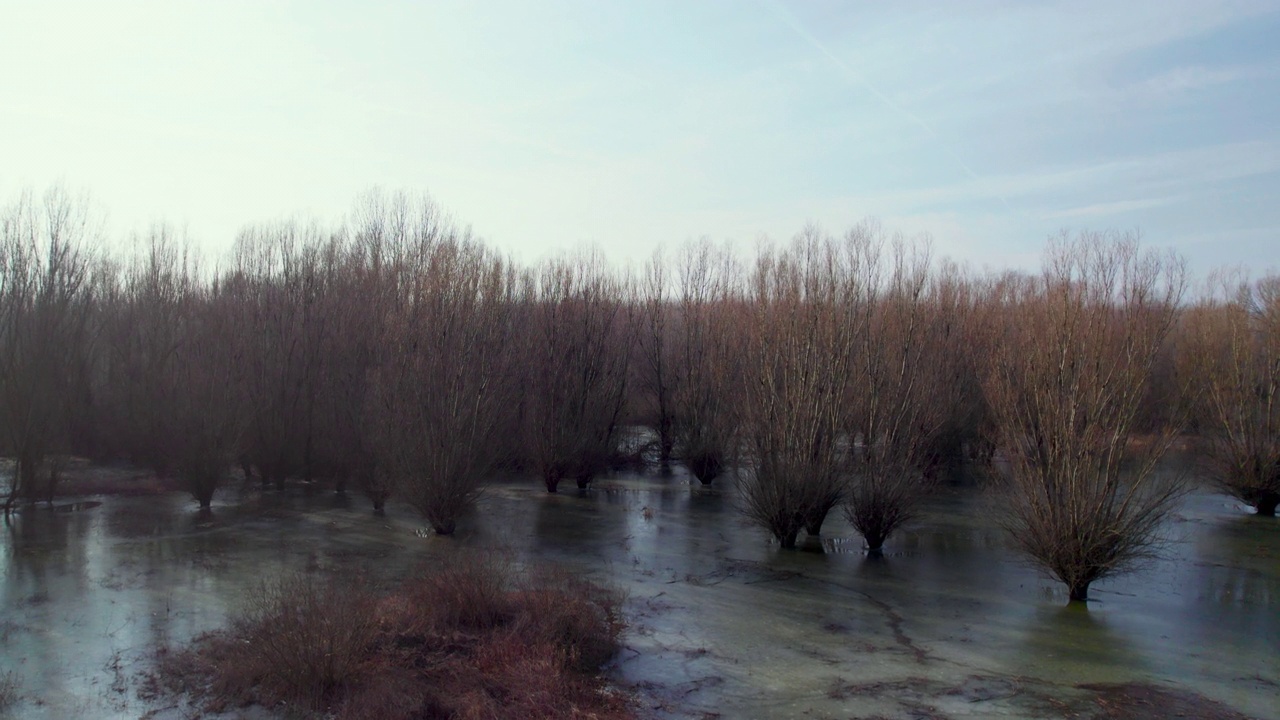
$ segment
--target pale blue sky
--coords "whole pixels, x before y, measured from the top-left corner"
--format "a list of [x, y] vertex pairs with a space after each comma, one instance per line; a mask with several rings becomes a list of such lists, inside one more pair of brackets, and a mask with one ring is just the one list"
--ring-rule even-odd
[[1199, 274], [1221, 263], [1260, 269], [1280, 264], [1280, 2], [1135, 2], [773, 2], [684, 0], [677, 2], [0, 2], [0, 200], [56, 181], [91, 193], [117, 237], [161, 219], [184, 226], [210, 252], [223, 252], [243, 224], [295, 216], [339, 220], [369, 186], [425, 192], [496, 245], [528, 259], [593, 242], [618, 259], [641, 260], [656, 246], [703, 235], [751, 246], [761, 234], [784, 240], [810, 221], [837, 232], [870, 215], [892, 228], [932, 234], [937, 251], [979, 266], [1034, 266], [1047, 236], [1062, 228], [1140, 228], [1149, 244], [1174, 246]]

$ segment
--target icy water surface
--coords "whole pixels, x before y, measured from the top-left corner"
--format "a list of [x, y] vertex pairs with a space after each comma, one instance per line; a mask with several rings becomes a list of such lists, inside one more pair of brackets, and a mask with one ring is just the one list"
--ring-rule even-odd
[[139, 699], [137, 678], [158, 647], [222, 625], [236, 605], [262, 578], [297, 569], [332, 570], [387, 583], [460, 546], [510, 548], [523, 557], [564, 563], [627, 591], [630, 629], [614, 670], [619, 683], [635, 687], [647, 712], [669, 718], [910, 718], [1065, 717], [1084, 700], [1078, 684], [1138, 681], [1198, 693], [1257, 718], [1280, 718], [1280, 522], [1251, 517], [1222, 495], [1193, 494], [1172, 524], [1166, 557], [1141, 572], [1096, 585], [1088, 608], [1066, 607], [1065, 593], [1020, 561], [991, 521], [979, 493], [971, 487], [942, 491], [915, 526], [890, 541], [884, 559], [865, 559], [859, 539], [838, 516], [800, 551], [782, 551], [739, 515], [732, 483], [704, 489], [682, 477], [621, 476], [600, 481], [591, 491], [548, 495], [533, 481], [492, 486], [454, 539], [422, 536], [411, 510], [392, 504], [387, 517], [374, 517], [363, 500], [294, 488], [279, 494], [227, 491], [209, 518], [200, 518], [185, 496], [80, 498], [78, 507], [24, 509], [0, 535], [0, 681], [9, 670], [24, 698], [9, 716], [57, 719], [184, 717], [183, 708]]

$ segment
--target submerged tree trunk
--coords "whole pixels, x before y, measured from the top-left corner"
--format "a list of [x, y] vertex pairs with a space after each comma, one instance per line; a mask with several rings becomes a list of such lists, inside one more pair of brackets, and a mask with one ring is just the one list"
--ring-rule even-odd
[[673, 426], [664, 402], [660, 402], [660, 419], [658, 424], [660, 473], [664, 476], [668, 476], [672, 474], [671, 462], [674, 449]]
[[1277, 508], [1280, 503], [1280, 495], [1265, 495], [1259, 499], [1255, 505], [1257, 515], [1265, 517], [1275, 517]]
[[697, 479], [704, 485], [709, 485], [721, 474], [723, 462], [715, 453], [703, 453], [687, 459], [686, 463]]
[[829, 511], [824, 509], [820, 511], [816, 511], [806, 518], [805, 523], [805, 529], [808, 534], [814, 536], [820, 535], [822, 526]]
[[1069, 586], [1069, 600], [1072, 602], [1087, 602], [1090, 582], [1078, 582]]

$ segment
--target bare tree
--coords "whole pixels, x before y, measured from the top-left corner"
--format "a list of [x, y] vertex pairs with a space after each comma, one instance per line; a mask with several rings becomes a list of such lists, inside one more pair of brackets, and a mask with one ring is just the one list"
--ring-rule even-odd
[[191, 331], [192, 298], [196, 295], [201, 280], [197, 275], [194, 258], [185, 242], [177, 239], [170, 228], [156, 225], [125, 267], [122, 290], [114, 300], [103, 342], [108, 368], [104, 390], [118, 417], [114, 422], [121, 448], [135, 463], [152, 468], [162, 477], [171, 474], [166, 388], [183, 334]]
[[911, 244], [899, 237], [886, 245], [877, 225], [864, 222], [845, 238], [856, 277], [848, 313], [854, 320], [852, 375], [843, 419], [853, 464], [844, 510], [852, 526], [863, 535], [870, 553], [880, 553], [885, 539], [913, 518], [921, 498], [926, 497], [933, 478], [927, 473], [928, 449], [946, 418], [953, 386], [946, 358], [942, 354], [948, 322], [954, 318], [930, 284], [930, 258], [927, 244]]
[[687, 246], [680, 266], [679, 291], [674, 371], [676, 376], [672, 393], [673, 417], [672, 426], [673, 442], [682, 461], [702, 484], [709, 484], [736, 460], [739, 409], [734, 401], [741, 382], [742, 328], [745, 323], [735, 322], [735, 313], [740, 310], [740, 270], [728, 249], [715, 249], [706, 239]]
[[1185, 344], [1178, 356], [1184, 373], [1197, 379], [1201, 390], [1196, 414], [1203, 453], [1208, 461], [1209, 475], [1221, 489], [1255, 508], [1259, 515], [1273, 517], [1280, 502], [1280, 277], [1268, 276], [1252, 284], [1230, 275], [1216, 279], [1220, 295], [1208, 298], [1188, 314]]
[[574, 258], [548, 261], [525, 281], [525, 299], [522, 305], [526, 328], [522, 355], [527, 359], [522, 408], [526, 450], [549, 492], [556, 492], [561, 479], [574, 478], [579, 488], [586, 488], [594, 477], [607, 467], [625, 402], [632, 317], [624, 299], [624, 286], [607, 268], [603, 258], [595, 253]]
[[279, 489], [289, 475], [301, 474], [309, 480], [315, 469], [315, 428], [326, 359], [326, 340], [330, 335], [332, 304], [324, 302], [331, 280], [327, 259], [338, 250], [332, 246], [337, 242], [316, 225], [288, 222], [272, 226], [250, 227], [237, 237], [234, 269], [224, 279], [225, 288], [237, 297], [244, 337], [251, 342], [245, 348], [248, 424], [245, 462], [258, 468], [264, 484], [271, 482]]
[[502, 442], [503, 417], [515, 409], [503, 354], [510, 348], [513, 274], [509, 266], [470, 237], [450, 235], [420, 247], [407, 275], [398, 307], [392, 311], [382, 345], [386, 358], [374, 371], [371, 393], [371, 419], [375, 425], [374, 447], [377, 465], [388, 473], [400, 497], [420, 511], [438, 534], [452, 534], [459, 516], [476, 500], [482, 482], [493, 473], [502, 455], [494, 450]]
[[242, 350], [244, 339], [238, 325], [237, 298], [230, 297], [216, 281], [213, 285], [196, 286], [182, 298], [181, 333], [172, 353], [172, 359], [153, 381], [162, 384], [164, 395], [161, 399], [165, 430], [163, 434], [165, 465], [172, 468], [179, 480], [198, 502], [202, 511], [208, 511], [215, 492], [226, 478], [234, 461], [241, 454], [246, 420], [242, 412]]
[[1184, 285], [1184, 265], [1174, 256], [1140, 251], [1135, 237], [1083, 234], [1073, 240], [1064, 236], [1050, 245], [1043, 275], [1010, 284], [1005, 300], [1012, 314], [996, 351], [987, 390], [998, 421], [1007, 468], [1000, 487], [1007, 510], [1005, 522], [1015, 541], [1035, 562], [1067, 586], [1071, 601], [1085, 601], [1092, 582], [1128, 568], [1152, 553], [1163, 521], [1174, 507], [1182, 487], [1180, 479], [1155, 468], [1179, 428], [1172, 422], [1147, 443], [1132, 443], [1139, 412], [1154, 364], [1175, 320]]
[[681, 390], [676, 384], [681, 377], [672, 351], [673, 315], [669, 294], [668, 271], [663, 253], [660, 249], [648, 260], [636, 299], [638, 320], [636, 330], [637, 348], [640, 360], [636, 365], [639, 389], [645, 406], [644, 417], [652, 426], [657, 435], [660, 471], [669, 475], [675, 443], [674, 398]]
[[52, 188], [38, 204], [28, 191], [0, 215], [0, 447], [14, 456], [16, 464], [5, 505], [6, 513], [19, 497], [53, 499], [58, 473], [41, 471], [50, 456], [65, 451], [67, 444], [69, 389], [79, 356], [84, 352], [91, 307], [89, 288], [90, 257], [84, 247], [94, 237], [86, 201], [75, 201], [59, 188]]
[[850, 371], [851, 323], [846, 314], [852, 289], [850, 272], [836, 243], [810, 227], [785, 252], [764, 248], [758, 256], [749, 296], [751, 315], [743, 397], [742, 428], [752, 465], [741, 483], [747, 517], [771, 532], [784, 548], [793, 548], [801, 528], [820, 526], [825, 515], [844, 498], [846, 464], [841, 429], [841, 405], [847, 395], [846, 384]]

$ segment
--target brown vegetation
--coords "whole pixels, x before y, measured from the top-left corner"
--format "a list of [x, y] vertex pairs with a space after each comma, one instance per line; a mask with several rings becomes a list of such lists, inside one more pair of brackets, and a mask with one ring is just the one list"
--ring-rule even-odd
[[850, 351], [854, 329], [847, 314], [852, 307], [849, 296], [853, 291], [844, 246], [810, 228], [786, 250], [763, 250], [758, 257], [748, 296], [751, 312], [744, 374], [742, 431], [750, 456], [750, 467], [741, 483], [747, 517], [772, 533], [784, 548], [794, 547], [800, 529], [821, 527], [823, 517], [844, 498], [846, 461], [841, 422], [850, 374]]
[[526, 330], [519, 351], [523, 367], [521, 408], [527, 458], [542, 479], [548, 492], [556, 492], [560, 482], [568, 477], [585, 489], [594, 477], [607, 469], [626, 399], [632, 316], [621, 284], [599, 255], [548, 261], [525, 279], [519, 319]]
[[1174, 258], [1140, 251], [1135, 238], [1086, 235], [1052, 244], [1042, 276], [1009, 280], [1002, 297], [1007, 313], [987, 389], [998, 421], [1006, 471], [1000, 474], [1001, 499], [1007, 510], [1005, 524], [1022, 551], [1067, 586], [1071, 600], [1086, 601], [1091, 582], [1125, 569], [1152, 552], [1163, 520], [1171, 512], [1182, 488], [1178, 478], [1155, 469], [1180, 427], [1175, 421], [1143, 448], [1130, 445], [1153, 367], [1175, 320], [1183, 286], [1183, 267]]
[[668, 271], [663, 254], [660, 249], [648, 262], [633, 301], [636, 306], [635, 348], [639, 359], [633, 365], [638, 378], [637, 389], [642, 400], [640, 416], [643, 422], [653, 428], [657, 436], [658, 460], [661, 474], [670, 474], [675, 442], [675, 397], [679, 394], [681, 377], [679, 361], [675, 354], [675, 315], [672, 311], [669, 295]]
[[1251, 284], [1229, 276], [1216, 281], [1220, 291], [1189, 313], [1184, 340], [1186, 347], [1179, 355], [1184, 371], [1201, 385], [1196, 417], [1209, 474], [1222, 490], [1255, 508], [1259, 515], [1274, 516], [1280, 500], [1280, 277], [1268, 277]]
[[708, 484], [737, 462], [739, 425], [741, 409], [736, 401], [743, 380], [741, 363], [744, 335], [739, 268], [728, 248], [716, 249], [705, 239], [687, 247], [679, 265], [679, 284], [677, 329], [674, 333], [674, 373], [672, 440], [681, 460], [701, 483]]
[[341, 719], [454, 718], [631, 718], [627, 696], [605, 686], [598, 669], [615, 654], [621, 625], [616, 594], [559, 570], [517, 574], [500, 556], [486, 555], [459, 559], [427, 570], [396, 592], [378, 597], [347, 581], [325, 581], [312, 576], [297, 576], [262, 585], [229, 630], [204, 636], [188, 649], [162, 653], [158, 667], [161, 682], [173, 692], [190, 693], [212, 712], [251, 705], [300, 708]]
[[381, 345], [383, 360], [373, 369], [369, 411], [376, 465], [389, 475], [400, 497], [420, 512], [438, 534], [452, 534], [459, 516], [473, 503], [483, 482], [494, 472], [502, 455], [494, 449], [502, 439], [503, 417], [515, 405], [515, 390], [505, 374], [507, 362], [504, 353], [514, 336], [511, 321], [513, 277], [506, 264], [469, 238], [448, 236], [420, 244], [405, 270], [400, 300], [390, 313]]
[[851, 231], [846, 240], [854, 258], [855, 292], [850, 296], [853, 304], [847, 312], [855, 329], [849, 350], [854, 358], [841, 421], [850, 445], [851, 473], [844, 509], [848, 520], [864, 538], [869, 552], [880, 552], [886, 538], [914, 517], [915, 509], [928, 492], [932, 477], [927, 473], [928, 449], [949, 415], [955, 385], [950, 368], [946, 331], [958, 320], [946, 297], [930, 287], [930, 259], [927, 246], [898, 238], [887, 244], [873, 225], [862, 225]]
[[[373, 192], [361, 200], [348, 224], [333, 229], [291, 221], [244, 230], [226, 269], [205, 270], [170, 229], [157, 226], [124, 263], [94, 259], [82, 248], [94, 237], [85, 207], [55, 190], [40, 205], [27, 194], [4, 212], [0, 246], [0, 452], [16, 460], [6, 503], [49, 496], [72, 455], [133, 463], [187, 488], [205, 508], [234, 463], [275, 489], [292, 479], [360, 486], [379, 513], [394, 493], [416, 508], [439, 533], [451, 532], [488, 477], [501, 470], [530, 471], [552, 492], [567, 478], [583, 488], [618, 464], [623, 422], [652, 424], [661, 469], [680, 461], [703, 483], [739, 468], [746, 514], [790, 547], [801, 529], [817, 534], [831, 509], [841, 506], [872, 552], [910, 518], [940, 476], [968, 459], [989, 463], [1000, 447], [999, 493], [1011, 509], [1008, 524], [1024, 548], [1082, 597], [1089, 583], [1145, 554], [1178, 492], [1153, 467], [1182, 425], [1181, 385], [1188, 376], [1202, 380], [1195, 426], [1218, 484], [1265, 514], [1275, 512], [1280, 456], [1275, 400], [1279, 282], [1234, 285], [1192, 307], [1175, 343], [1168, 342], [1182, 281], [1176, 262], [1140, 253], [1132, 240], [1089, 237], [1054, 244], [1042, 275], [971, 275], [929, 257], [926, 244], [888, 237], [871, 222], [836, 240], [811, 227], [785, 249], [764, 248], [746, 273], [729, 250], [692, 242], [673, 263], [657, 254], [639, 283], [590, 252], [523, 269], [494, 254], [428, 200]], [[646, 454], [630, 446], [632, 463]]]
[[5, 503], [6, 513], [17, 499], [53, 499], [58, 473], [48, 462], [54, 456], [67, 453], [71, 439], [68, 435], [74, 373], [88, 349], [88, 326], [92, 309], [90, 289], [91, 260], [85, 247], [93, 238], [87, 205], [54, 188], [38, 203], [28, 192], [13, 205], [0, 211], [0, 450], [17, 460]]

